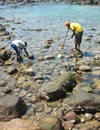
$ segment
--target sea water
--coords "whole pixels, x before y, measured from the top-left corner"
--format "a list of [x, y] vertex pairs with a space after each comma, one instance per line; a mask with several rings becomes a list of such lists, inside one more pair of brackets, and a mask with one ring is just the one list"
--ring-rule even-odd
[[[100, 34], [100, 6], [95, 6], [75, 5], [57, 4], [39, 3], [41, 4], [31, 5], [27, 5], [21, 6], [17, 8], [12, 8], [11, 5], [0, 6], [0, 15], [1, 17], [5, 17], [8, 20], [13, 20], [16, 22], [20, 21], [22, 23], [18, 25], [17, 25], [13, 23], [9, 23], [12, 28], [16, 28], [13, 32], [15, 33], [16, 37], [16, 38], [20, 38], [21, 34], [23, 36], [23, 40], [24, 38], [30, 42], [34, 43], [38, 42], [37, 45], [40, 42], [44, 41], [48, 38], [52, 37], [54, 38], [60, 36], [58, 37], [63, 37], [65, 34], [67, 29], [64, 25], [67, 20], [68, 20], [71, 22], [77, 22], [81, 24], [83, 26], [84, 30], [84, 36], [91, 35], [92, 35], [92, 31], [90, 34], [90, 30], [92, 29], [96, 29], [97, 34], [94, 34], [96, 39], [99, 32]], [[38, 29], [39, 28], [43, 30], [41, 32], [31, 31], [24, 31], [26, 28], [30, 30]], [[9, 31], [13, 31], [11, 30], [9, 28]], [[69, 34], [68, 38], [70, 36], [70, 32]], [[84, 44], [84, 41], [83, 42]]]
[[[70, 38], [72, 33], [73, 32], [69, 31], [66, 39], [66, 43], [63, 50], [61, 51], [58, 50], [59, 45], [64, 41], [65, 36], [67, 29], [64, 24], [68, 20], [71, 22], [75, 22], [79, 23], [83, 26], [84, 30], [83, 38], [82, 41], [81, 46], [81, 50], [84, 52], [85, 56], [92, 57], [93, 59], [93, 52], [95, 52], [100, 51], [99, 49], [98, 51], [98, 46], [100, 46], [98, 43], [100, 40], [100, 6], [79, 5], [68, 5], [61, 3], [62, 4], [46, 3], [38, 3], [40, 4], [29, 5], [17, 6], [19, 7], [15, 8], [14, 9], [12, 5], [8, 5], [0, 6], [0, 17], [4, 17], [6, 19], [3, 23], [1, 19], [0, 23], [7, 26], [6, 27], [7, 31], [14, 33], [15, 37], [13, 38], [23, 40], [28, 42], [28, 50], [31, 54], [34, 53], [35, 57], [38, 58], [38, 56], [54, 55], [56, 58], [58, 53], [64, 53], [65, 61], [69, 60], [66, 57], [67, 53], [73, 46], [74, 48], [74, 39]], [[44, 74], [49, 70], [49, 66], [54, 66], [52, 72], [51, 72], [54, 77], [55, 72], [56, 73], [62, 69], [63, 69], [62, 65], [62, 61], [56, 60], [58, 59], [54, 60], [43, 63], [35, 64], [35, 60], [33, 61], [34, 63], [34, 69], [36, 65], [36, 71], [38, 72], [43, 71], [43, 75]], [[45, 47], [47, 39], [53, 39], [53, 43], [52, 43], [50, 48], [49, 49], [45, 49]], [[0, 46], [2, 44], [7, 44], [13, 40], [12, 38], [9, 42], [9, 40], [5, 42], [5, 41], [0, 42]], [[39, 29], [42, 31], [37, 31], [35, 30]], [[86, 39], [90, 38], [90, 40]]]

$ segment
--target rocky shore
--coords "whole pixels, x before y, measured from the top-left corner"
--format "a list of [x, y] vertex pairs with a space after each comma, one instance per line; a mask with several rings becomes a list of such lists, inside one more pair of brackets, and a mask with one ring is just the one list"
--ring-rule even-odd
[[31, 3], [44, 2], [55, 2], [56, 3], [63, 2], [67, 4], [98, 4], [96, 5], [100, 4], [100, 1], [98, 0], [59, 0], [61, 1], [57, 0], [12, 0], [14, 1], [10, 0], [0, 0], [0, 5], [9, 4], [15, 4], [19, 3], [24, 4], [30, 3], [33, 4]]
[[[54, 55], [45, 55], [45, 57], [41, 57], [41, 54], [36, 60], [34, 57], [33, 61], [28, 59], [24, 55], [24, 61], [20, 64], [16, 62], [16, 58], [15, 54], [11, 49], [10, 51], [6, 45], [1, 45], [0, 48], [0, 130], [91, 130], [100, 130], [100, 53], [98, 48], [95, 54], [92, 58], [92, 60], [88, 59], [83, 56], [83, 51], [76, 51], [72, 50], [68, 55], [67, 58], [72, 58], [70, 63], [64, 60], [62, 54]], [[1, 17], [0, 20], [3, 24], [0, 24], [0, 42], [3, 43], [5, 42], [9, 44], [16, 34], [7, 31], [7, 23], [15, 21], [8, 21], [3, 17]], [[51, 61], [55, 58], [60, 60], [62, 64], [58, 66], [55, 66], [54, 62]], [[52, 39], [47, 39], [45, 49], [48, 49], [52, 43]], [[89, 36], [87, 40], [92, 39]], [[52, 72], [55, 67], [55, 73]], [[34, 31], [42, 31], [38, 29]], [[16, 25], [21, 24], [19, 23], [15, 23]], [[85, 82], [83, 78], [87, 79]], [[100, 44], [100, 41], [97, 42]], [[63, 69], [60, 68], [63, 66]]]

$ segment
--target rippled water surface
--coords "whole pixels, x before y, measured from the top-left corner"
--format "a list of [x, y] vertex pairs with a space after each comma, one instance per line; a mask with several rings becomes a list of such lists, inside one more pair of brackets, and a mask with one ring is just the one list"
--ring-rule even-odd
[[[37, 58], [39, 54], [40, 55], [44, 56], [47, 54], [52, 54], [65, 53], [65, 57], [69, 51], [73, 46], [74, 48], [74, 39], [67, 39], [68, 38], [70, 37], [72, 32], [71, 31], [69, 32], [67, 37], [66, 40], [66, 44], [62, 52], [59, 52], [58, 49], [59, 44], [60, 44], [64, 41], [64, 37], [67, 30], [67, 29], [64, 25], [65, 21], [68, 20], [72, 22], [77, 22], [81, 24], [83, 26], [84, 30], [83, 40], [81, 45], [81, 49], [87, 52], [83, 54], [89, 57], [93, 57], [93, 52], [96, 52], [98, 47], [98, 40], [100, 40], [100, 6], [95, 6], [75, 5], [57, 4], [53, 4], [41, 3], [43, 4], [29, 5], [19, 6], [18, 8], [14, 8], [9, 5], [1, 6], [0, 7], [0, 16], [6, 18], [6, 19], [11, 22], [7, 22], [2, 24], [10, 24], [10, 26], [7, 26], [7, 30], [14, 33], [16, 38], [29, 41], [28, 42], [28, 46], [29, 46], [28, 50], [36, 55]], [[62, 65], [61, 61], [54, 60], [53, 62], [51, 61], [46, 62], [44, 66], [44, 63], [40, 63], [42, 67], [41, 70], [49, 70], [49, 66], [54, 69], [56, 65], [56, 72], [54, 72], [54, 74], [58, 72], [62, 67]], [[45, 41], [51, 37], [54, 41], [49, 49], [45, 49], [44, 47], [46, 43]], [[36, 71], [40, 71], [40, 69], [38, 65], [34, 64], [39, 70]], [[36, 29], [42, 29], [42, 31], [36, 31]], [[85, 40], [89, 38], [87, 37], [91, 37], [91, 40]], [[15, 23], [20, 22], [20, 25]], [[57, 40], [59, 36], [60, 40]], [[47, 68], [44, 67], [48, 66], [47, 67]]]
[[[0, 6], [0, 16], [3, 17], [7, 18], [9, 20], [13, 20], [17, 22], [19, 21], [22, 23], [18, 25], [11, 23], [12, 28], [16, 28], [17, 29], [13, 30], [15, 33], [17, 38], [19, 38], [21, 36], [22, 38], [27, 40], [33, 44], [43, 43], [46, 39], [52, 37], [54, 38], [59, 36], [60, 37], [64, 36], [66, 32], [66, 28], [64, 25], [64, 24], [66, 20], [70, 20], [72, 22], [78, 22], [83, 25], [84, 29], [84, 36], [91, 35], [94, 33], [96, 39], [98, 33], [100, 33], [99, 31], [100, 27], [100, 6], [84, 6], [74, 5], [56, 4], [40, 4], [31, 6], [29, 5], [23, 6], [16, 8], [10, 8], [12, 7], [8, 5], [4, 6]], [[40, 28], [43, 30], [41, 32], [29, 31], [24, 31], [25, 28], [31, 29], [35, 29]], [[92, 28], [96, 29], [97, 33], [96, 35], [94, 30], [94, 32], [90, 31]], [[69, 44], [68, 48], [70, 46]], [[70, 37], [70, 32], [69, 35]], [[84, 44], [84, 41], [83, 42]]]

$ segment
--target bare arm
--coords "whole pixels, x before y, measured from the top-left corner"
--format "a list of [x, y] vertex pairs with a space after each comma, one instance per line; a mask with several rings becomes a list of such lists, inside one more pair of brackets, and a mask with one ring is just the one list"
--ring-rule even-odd
[[73, 33], [71, 37], [72, 39], [75, 34], [75, 31], [73, 29]]
[[29, 59], [30, 57], [25, 47], [24, 50], [26, 54], [28, 57]]

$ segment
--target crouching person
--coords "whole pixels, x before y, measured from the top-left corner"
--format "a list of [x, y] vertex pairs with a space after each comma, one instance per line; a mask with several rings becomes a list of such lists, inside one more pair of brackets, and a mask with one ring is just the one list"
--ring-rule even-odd
[[11, 47], [15, 50], [17, 57], [17, 62], [21, 62], [23, 60], [22, 55], [22, 50], [26, 51], [25, 52], [25, 53], [29, 59], [33, 59], [33, 55], [31, 56], [29, 56], [29, 55], [26, 48], [27, 48], [27, 42], [24, 42], [20, 40], [14, 40], [13, 42], [12, 40]]

